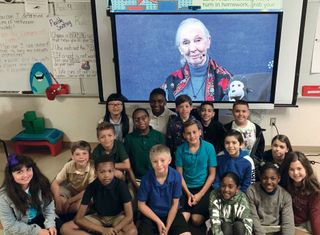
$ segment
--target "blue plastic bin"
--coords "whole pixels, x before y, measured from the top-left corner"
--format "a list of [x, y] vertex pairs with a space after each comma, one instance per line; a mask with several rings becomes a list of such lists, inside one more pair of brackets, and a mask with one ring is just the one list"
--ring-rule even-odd
[[22, 131], [15, 136], [10, 140], [15, 141], [24, 140], [22, 141], [31, 140], [45, 140], [52, 144], [53, 144], [57, 143], [59, 139], [63, 136], [63, 132], [57, 129], [53, 128], [45, 128], [43, 133], [42, 133], [35, 134], [27, 133], [24, 131]]

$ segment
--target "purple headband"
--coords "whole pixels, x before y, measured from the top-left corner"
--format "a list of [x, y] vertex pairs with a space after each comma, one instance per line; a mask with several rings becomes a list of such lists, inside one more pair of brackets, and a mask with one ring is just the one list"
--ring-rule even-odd
[[10, 154], [7, 159], [7, 163], [10, 168], [11, 168], [18, 164], [19, 163], [17, 159], [15, 154]]

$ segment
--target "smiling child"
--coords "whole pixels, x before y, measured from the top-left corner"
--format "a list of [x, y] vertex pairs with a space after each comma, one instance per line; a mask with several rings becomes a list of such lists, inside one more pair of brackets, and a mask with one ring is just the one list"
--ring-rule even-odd
[[240, 184], [239, 177], [235, 173], [231, 172], [227, 172], [222, 175], [220, 188], [213, 191], [210, 195], [209, 211], [211, 228], [210, 229], [209, 234], [220, 235], [247, 235], [252, 234], [252, 222], [250, 209], [248, 200], [245, 194], [240, 191]]
[[290, 194], [278, 184], [280, 180], [280, 174], [278, 166], [267, 161], [262, 167], [260, 171], [261, 173], [261, 181], [254, 184], [249, 187], [247, 191], [247, 195], [249, 199], [253, 221], [254, 221], [254, 235], [266, 235], [265, 226], [281, 226], [281, 235], [290, 235], [294, 234], [294, 224], [293, 217], [292, 202]]

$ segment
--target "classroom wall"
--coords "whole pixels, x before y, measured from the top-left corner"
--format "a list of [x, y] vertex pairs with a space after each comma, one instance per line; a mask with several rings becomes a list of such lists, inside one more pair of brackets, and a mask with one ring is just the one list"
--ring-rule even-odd
[[[46, 118], [46, 127], [52, 127], [60, 129], [65, 132], [64, 141], [76, 141], [82, 139], [92, 142], [96, 142], [95, 128], [98, 120], [104, 115], [104, 105], [98, 104], [98, 97], [86, 98], [59, 97], [54, 101], [50, 101], [43, 97], [0, 97], [0, 138], [8, 140], [22, 130], [21, 122], [24, 111], [36, 110], [38, 115]], [[266, 129], [265, 135], [266, 145], [270, 144], [272, 138], [276, 133], [275, 129], [269, 126], [269, 121], [270, 117], [276, 117], [278, 131], [289, 136], [294, 146], [303, 146], [320, 147], [320, 140], [319, 136], [320, 124], [319, 120], [320, 110], [320, 103], [318, 99], [303, 99], [298, 99], [298, 104], [299, 108], [276, 108], [273, 110], [266, 110], [254, 111], [253, 118], [259, 124]]]

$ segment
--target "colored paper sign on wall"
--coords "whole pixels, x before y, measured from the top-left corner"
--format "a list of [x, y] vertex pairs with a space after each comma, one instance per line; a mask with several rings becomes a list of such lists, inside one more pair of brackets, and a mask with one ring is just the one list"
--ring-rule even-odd
[[242, 10], [246, 9], [255, 10], [281, 10], [283, 6], [283, 0], [112, 0], [112, 11], [119, 10], [185, 10], [192, 6], [198, 6], [203, 10]]
[[237, 9], [241, 10], [246, 9], [270, 10], [281, 10], [283, 6], [282, 0], [193, 0], [192, 3], [193, 6], [200, 6], [202, 10], [207, 9], [207, 10], [211, 9], [220, 10], [231, 10]]
[[157, 10], [158, 8], [158, 0], [112, 0], [112, 6], [111, 4], [112, 11], [119, 10]]

